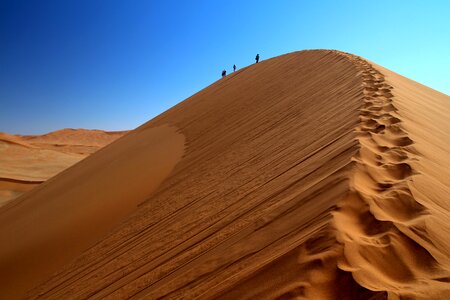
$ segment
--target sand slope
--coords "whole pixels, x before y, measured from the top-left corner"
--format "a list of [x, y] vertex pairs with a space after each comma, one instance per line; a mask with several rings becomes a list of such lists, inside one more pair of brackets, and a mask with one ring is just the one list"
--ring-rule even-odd
[[[166, 298], [207, 299], [214, 298], [385, 299], [388, 295], [393, 299], [404, 295], [439, 299], [448, 296], [449, 263], [448, 200], [449, 123], [446, 119], [450, 106], [448, 97], [381, 68], [377, 70], [364, 60], [341, 52], [318, 50], [292, 53], [264, 61], [241, 70], [213, 84], [0, 210], [0, 241], [10, 246], [0, 249], [0, 277], [8, 279], [0, 283], [1, 296], [11, 298], [29, 297], [50, 299], [73, 298]], [[11, 237], [19, 235], [25, 238], [18, 240]]]
[[112, 132], [108, 132], [97, 130], [73, 129], [65, 129], [42, 135], [29, 136], [11, 135], [4, 133], [0, 133], [0, 206], [17, 197], [89, 155], [127, 133], [122, 131]]

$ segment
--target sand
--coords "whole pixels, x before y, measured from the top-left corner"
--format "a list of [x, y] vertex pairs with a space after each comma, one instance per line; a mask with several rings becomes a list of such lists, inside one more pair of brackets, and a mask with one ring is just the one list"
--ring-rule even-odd
[[450, 102], [449, 97], [355, 56], [337, 51], [316, 50], [296, 52], [270, 59], [240, 70], [215, 83], [0, 209], [0, 242], [6, 246], [0, 249], [0, 298], [65, 299], [104, 298], [265, 299], [400, 299], [445, 299], [449, 298], [450, 258], [449, 220]]
[[4, 133], [0, 133], [0, 207], [15, 198], [76, 163], [125, 134], [125, 131], [108, 132], [97, 130], [73, 129], [65, 129], [42, 135], [27, 136], [11, 135]]

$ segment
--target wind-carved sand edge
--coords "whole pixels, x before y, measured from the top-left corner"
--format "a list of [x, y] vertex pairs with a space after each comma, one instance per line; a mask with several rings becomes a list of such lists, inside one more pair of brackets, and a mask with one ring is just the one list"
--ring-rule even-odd
[[448, 287], [442, 282], [442, 289], [436, 289], [436, 282], [440, 282], [439, 276], [445, 276], [445, 270], [439, 270], [439, 264], [426, 249], [400, 228], [405, 226], [409, 227], [420, 223], [423, 218], [428, 215], [426, 208], [415, 200], [407, 183], [418, 173], [411, 167], [411, 162], [421, 158], [413, 146], [414, 142], [403, 127], [394, 103], [393, 87], [385, 82], [383, 74], [374, 68], [366, 61], [359, 57], [338, 51], [358, 68], [363, 80], [363, 105], [360, 111], [360, 123], [356, 130], [359, 149], [352, 159], [353, 168], [350, 172], [350, 190], [347, 196], [338, 203], [338, 209], [333, 213], [338, 243], [343, 247], [343, 254], [338, 259], [337, 268], [352, 273], [355, 280], [364, 287], [376, 291], [387, 291], [390, 299], [411, 295], [415, 297], [440, 297]]

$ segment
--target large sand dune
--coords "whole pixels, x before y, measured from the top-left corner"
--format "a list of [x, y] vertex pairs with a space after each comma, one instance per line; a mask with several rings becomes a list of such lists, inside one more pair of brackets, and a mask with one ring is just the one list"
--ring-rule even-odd
[[127, 133], [123, 131], [109, 132], [98, 130], [72, 129], [64, 129], [42, 135], [31, 135], [25, 136], [0, 133], [0, 206], [17, 197], [55, 175], [113, 141]]
[[116, 298], [253, 299], [276, 298], [291, 299], [396, 299], [400, 297], [446, 299], [450, 298], [450, 172], [450, 101], [449, 97], [350, 54], [334, 51], [316, 50], [292, 53], [258, 63], [222, 79], [0, 209], [0, 252], [0, 298], [38, 298], [53, 299]]

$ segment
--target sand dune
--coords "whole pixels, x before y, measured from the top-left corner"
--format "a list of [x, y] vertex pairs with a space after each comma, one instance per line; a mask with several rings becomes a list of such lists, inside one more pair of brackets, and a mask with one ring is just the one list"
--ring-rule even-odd
[[27, 136], [11, 135], [4, 133], [0, 133], [0, 206], [17, 197], [89, 155], [127, 133], [122, 131], [112, 132], [108, 132], [97, 130], [73, 129], [65, 129], [42, 135]]
[[39, 146], [41, 148], [57, 150], [63, 152], [85, 154], [90, 154], [105, 146], [120, 137], [127, 133], [127, 131], [113, 131], [111, 132], [99, 130], [73, 129], [63, 129], [42, 135], [28, 135], [19, 136], [22, 140], [33, 145]]
[[450, 101], [448, 97], [358, 57], [337, 51], [316, 50], [291, 53], [250, 66], [222, 79], [0, 209], [0, 242], [7, 246], [0, 249], [0, 298], [93, 299], [105, 298], [264, 299], [400, 299], [448, 299], [450, 275], [449, 173], [450, 167]]

